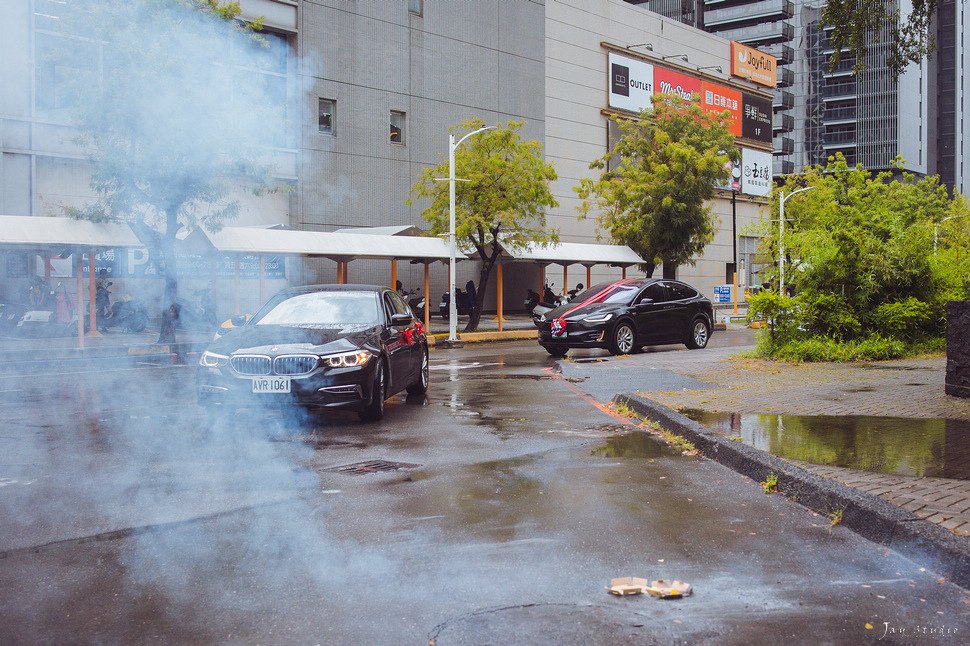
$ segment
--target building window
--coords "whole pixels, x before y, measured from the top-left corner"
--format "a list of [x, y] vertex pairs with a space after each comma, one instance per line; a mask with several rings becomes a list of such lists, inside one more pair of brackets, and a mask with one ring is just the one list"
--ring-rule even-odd
[[334, 120], [335, 100], [320, 98], [318, 108], [318, 126], [319, 132], [334, 135]]
[[410, 14], [418, 16], [423, 16], [423, 0], [408, 0], [408, 10]]
[[406, 113], [402, 111], [398, 111], [392, 110], [390, 113], [390, 140], [392, 143], [405, 144], [405, 131]]

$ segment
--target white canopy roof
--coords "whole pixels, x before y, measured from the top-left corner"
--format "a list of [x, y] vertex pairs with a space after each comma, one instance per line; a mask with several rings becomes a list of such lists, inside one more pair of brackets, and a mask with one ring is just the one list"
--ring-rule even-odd
[[376, 235], [405, 236], [420, 236], [422, 232], [421, 228], [411, 225], [396, 225], [394, 226], [358, 227], [337, 229], [336, 233], [346, 233]]
[[581, 264], [588, 265], [603, 264], [623, 266], [645, 263], [629, 246], [621, 245], [611, 245], [567, 242], [558, 244], [542, 245], [538, 243], [528, 243], [525, 248], [516, 250], [503, 244], [504, 251], [515, 261], [528, 261], [553, 264]]
[[97, 223], [69, 218], [32, 216], [0, 216], [0, 245], [30, 248], [39, 248], [47, 246], [78, 246], [104, 248], [127, 247], [139, 247], [143, 246], [127, 224]]
[[[427, 260], [444, 260], [449, 258], [449, 248], [444, 240], [432, 237], [377, 235], [357, 233], [300, 231], [290, 230], [256, 229], [244, 227], [226, 227], [215, 233], [204, 233], [216, 250], [229, 253], [311, 255], [345, 259], [358, 258], [406, 259]], [[465, 259], [465, 255], [458, 251], [456, 258]]]

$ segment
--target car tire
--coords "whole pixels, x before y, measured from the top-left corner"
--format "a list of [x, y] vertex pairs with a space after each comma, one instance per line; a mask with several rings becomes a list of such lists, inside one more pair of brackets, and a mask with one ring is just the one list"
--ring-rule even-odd
[[707, 322], [702, 318], [698, 317], [692, 321], [687, 331], [687, 339], [684, 344], [690, 349], [702, 349], [706, 347], [710, 338], [710, 328]]
[[428, 349], [424, 348], [422, 355], [422, 363], [420, 372], [416, 382], [408, 386], [406, 390], [409, 395], [424, 395], [428, 390], [430, 378], [429, 359]]
[[615, 326], [611, 336], [608, 350], [613, 355], [622, 355], [631, 354], [636, 347], [636, 331], [631, 322], [623, 321]]
[[565, 357], [568, 352], [569, 348], [564, 346], [543, 346], [545, 349], [552, 357], [559, 358]]
[[133, 333], [140, 333], [147, 327], [147, 317], [142, 313], [137, 313], [130, 316], [128, 319], [126, 327], [128, 332]]
[[358, 414], [361, 420], [365, 422], [374, 422], [379, 421], [383, 418], [384, 412], [384, 404], [387, 393], [386, 372], [384, 362], [380, 361], [378, 365], [373, 386], [372, 385], [371, 401]]

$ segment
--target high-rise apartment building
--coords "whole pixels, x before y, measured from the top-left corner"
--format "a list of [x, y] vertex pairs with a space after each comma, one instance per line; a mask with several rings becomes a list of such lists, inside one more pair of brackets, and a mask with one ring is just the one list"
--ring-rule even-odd
[[[951, 99], [955, 77], [953, 62], [957, 29], [952, 15], [958, 11], [954, 1], [942, 5], [938, 29], [948, 32], [937, 36], [941, 47], [939, 59], [910, 66], [896, 79], [887, 68], [889, 25], [869, 45], [863, 74], [852, 73], [857, 61], [848, 51], [834, 68], [829, 65], [833, 49], [830, 42], [831, 29], [820, 26], [820, 15], [825, 0], [702, 0], [699, 4], [688, 0], [651, 0], [638, 3], [663, 15], [772, 54], [778, 59], [777, 84], [774, 94], [774, 175], [778, 176], [799, 171], [807, 165], [824, 163], [828, 157], [841, 152], [851, 164], [859, 162], [872, 169], [888, 169], [898, 155], [905, 158], [905, 169], [919, 173], [935, 172], [938, 165], [945, 181], [952, 182], [956, 116]], [[947, 143], [935, 144], [937, 113], [930, 113], [934, 104], [949, 115], [939, 127]], [[910, 11], [910, 0], [888, 0], [903, 17]], [[931, 85], [936, 87], [936, 96], [930, 97]]]

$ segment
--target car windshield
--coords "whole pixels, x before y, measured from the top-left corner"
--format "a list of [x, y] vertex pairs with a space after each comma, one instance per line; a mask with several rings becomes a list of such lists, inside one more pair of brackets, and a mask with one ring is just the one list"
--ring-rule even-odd
[[378, 301], [375, 292], [333, 291], [331, 292], [317, 292], [294, 295], [272, 304], [255, 318], [253, 324], [258, 325], [282, 325], [298, 327], [338, 327], [363, 324], [376, 325], [382, 320]]
[[590, 304], [599, 303], [612, 303], [629, 304], [641, 287], [643, 285], [637, 284], [604, 283], [594, 286], [570, 300], [571, 303], [579, 303], [590, 301]]

